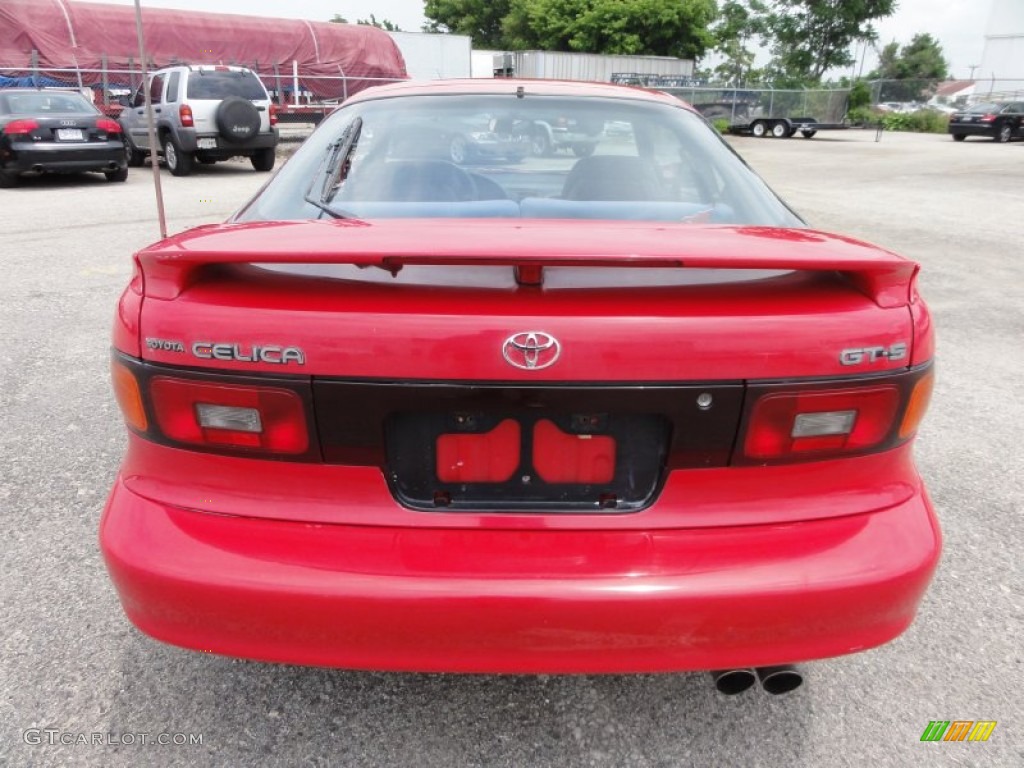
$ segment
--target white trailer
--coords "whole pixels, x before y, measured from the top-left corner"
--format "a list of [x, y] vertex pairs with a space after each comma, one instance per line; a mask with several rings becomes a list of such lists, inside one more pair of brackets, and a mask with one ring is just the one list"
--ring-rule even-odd
[[471, 76], [471, 37], [461, 35], [403, 32], [389, 32], [404, 58], [409, 77], [414, 80], [430, 80], [454, 78], [467, 78]]
[[623, 75], [640, 75], [682, 78], [693, 77], [694, 61], [660, 56], [634, 56], [536, 51], [501, 52], [494, 56], [494, 76], [609, 82], [627, 80]]

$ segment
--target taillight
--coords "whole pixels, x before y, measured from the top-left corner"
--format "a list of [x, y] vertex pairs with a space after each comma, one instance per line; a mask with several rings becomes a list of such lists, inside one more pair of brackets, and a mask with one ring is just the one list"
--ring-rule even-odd
[[156, 443], [216, 452], [260, 454], [272, 458], [319, 459], [319, 451], [315, 434], [309, 428], [311, 391], [309, 379], [300, 377], [269, 378], [223, 374], [194, 374], [145, 363], [135, 358], [115, 352], [111, 367], [113, 388], [128, 427], [141, 436]]
[[273, 126], [278, 124], [278, 106], [272, 102], [269, 107], [269, 124]]
[[31, 119], [19, 119], [9, 122], [3, 129], [4, 135], [14, 135], [29, 134], [36, 130], [39, 126], [38, 121]]
[[171, 440], [194, 445], [218, 446], [285, 454], [303, 454], [309, 446], [304, 405], [300, 397], [293, 391], [271, 387], [230, 385], [162, 376], [157, 376], [150, 381], [150, 394], [156, 421], [162, 433]]
[[997, 116], [993, 114], [986, 114], [979, 118], [980, 122], [993, 122]]
[[751, 401], [737, 458], [738, 463], [761, 463], [809, 460], [888, 449], [912, 437], [924, 415], [931, 390], [932, 370], [928, 368], [887, 377], [867, 379], [857, 382], [771, 384], [751, 385], [749, 391]]
[[183, 127], [194, 127], [194, 120], [193, 113], [190, 106], [186, 104], [179, 105], [179, 118], [180, 122]]
[[120, 134], [122, 131], [121, 127], [119, 123], [109, 118], [99, 118], [96, 122], [96, 126], [97, 130], [105, 132], [109, 134]]

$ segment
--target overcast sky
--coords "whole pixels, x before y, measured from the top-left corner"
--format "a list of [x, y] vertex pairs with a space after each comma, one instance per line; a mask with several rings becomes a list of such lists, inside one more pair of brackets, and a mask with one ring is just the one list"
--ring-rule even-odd
[[[980, 64], [984, 43], [984, 33], [991, 4], [990, 0], [900, 0], [897, 13], [877, 25], [880, 46], [895, 39], [903, 45], [917, 32], [929, 32], [940, 41], [954, 77], [965, 78], [970, 75], [970, 66]], [[424, 20], [422, 13], [423, 0], [292, 0], [287, 3], [255, 2], [251, 0], [143, 0], [143, 7], [163, 7], [253, 15], [286, 17], [325, 21], [338, 12], [352, 22], [374, 13], [378, 19], [389, 19], [406, 31], [418, 31]], [[871, 70], [875, 58], [869, 50], [864, 72]], [[102, 0], [106, 2], [131, 5], [134, 0]]]

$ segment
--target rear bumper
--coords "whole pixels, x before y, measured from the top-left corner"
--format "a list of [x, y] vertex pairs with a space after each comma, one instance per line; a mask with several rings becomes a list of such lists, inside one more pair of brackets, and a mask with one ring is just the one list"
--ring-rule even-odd
[[939, 558], [941, 534], [923, 489], [903, 503], [880, 512], [798, 523], [682, 530], [612, 531], [441, 529], [308, 524], [209, 514], [162, 505], [128, 491], [119, 477], [105, 510], [100, 533], [102, 550], [128, 617], [143, 631], [160, 640], [198, 650], [276, 662], [382, 670], [523, 673], [643, 672], [709, 669], [803, 661], [862, 650], [889, 641], [909, 626]]
[[996, 128], [994, 124], [971, 123], [967, 124], [958, 123], [948, 125], [948, 132], [955, 135], [995, 137], [996, 132]]
[[17, 173], [37, 170], [41, 171], [62, 172], [115, 170], [126, 165], [124, 145], [119, 139], [115, 141], [75, 144], [19, 143], [12, 145], [8, 154], [0, 160], [0, 164], [4, 170]]
[[[187, 152], [201, 152], [216, 156], [229, 156], [240, 154], [250, 153], [254, 150], [276, 147], [279, 142], [279, 133], [276, 127], [269, 131], [258, 133], [246, 141], [234, 142], [227, 141], [217, 133], [205, 134], [197, 134], [194, 129], [179, 129], [177, 137], [182, 149]], [[199, 139], [209, 140], [213, 139], [216, 143], [216, 147], [199, 147]]]

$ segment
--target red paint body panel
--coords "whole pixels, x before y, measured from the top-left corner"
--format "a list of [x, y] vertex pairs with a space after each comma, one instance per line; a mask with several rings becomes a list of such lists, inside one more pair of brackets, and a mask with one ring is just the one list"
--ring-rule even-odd
[[888, 641], [908, 627], [936, 564], [941, 543], [929, 502], [919, 486], [907, 501], [880, 512], [788, 525], [721, 527], [701, 530], [573, 531], [458, 530], [298, 524], [187, 511], [147, 501], [117, 481], [100, 528], [104, 554], [128, 615], [137, 626], [158, 639], [195, 649], [271, 661], [365, 669], [513, 673], [636, 672], [707, 669], [801, 661], [859, 651]]
[[[333, 280], [251, 270], [240, 273], [209, 275], [173, 300], [159, 300], [148, 297], [141, 328], [143, 337], [182, 340], [185, 352], [143, 349], [146, 360], [173, 365], [185, 364], [223, 370], [304, 373], [364, 378], [499, 381], [687, 381], [834, 375], [901, 369], [907, 360], [881, 360], [854, 370], [840, 363], [841, 349], [911, 342], [913, 329], [907, 306], [882, 309], [831, 272], [799, 272], [745, 282], [624, 290], [611, 288], [475, 290]], [[303, 367], [195, 358], [190, 353], [193, 342], [227, 341], [302, 347], [307, 358]], [[510, 333], [526, 329], [542, 330], [557, 337], [563, 348], [558, 363], [539, 372], [510, 367], [499, 352]]]

